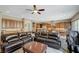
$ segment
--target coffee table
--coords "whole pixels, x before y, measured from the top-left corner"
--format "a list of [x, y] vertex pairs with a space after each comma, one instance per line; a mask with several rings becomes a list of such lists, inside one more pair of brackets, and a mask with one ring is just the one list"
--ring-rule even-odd
[[26, 43], [23, 47], [24, 54], [25, 52], [30, 53], [46, 53], [47, 45], [39, 42], [31, 41], [33, 42]]

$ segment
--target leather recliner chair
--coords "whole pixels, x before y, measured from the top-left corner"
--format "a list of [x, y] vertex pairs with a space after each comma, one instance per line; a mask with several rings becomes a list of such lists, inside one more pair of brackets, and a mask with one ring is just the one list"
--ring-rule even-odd
[[1, 39], [3, 42], [1, 49], [3, 53], [9, 53], [14, 51], [22, 47], [23, 43], [24, 42], [19, 39], [17, 34], [4, 34], [6, 35], [2, 35], [1, 38]]
[[79, 32], [74, 40], [74, 51], [75, 53], [79, 53]]
[[27, 34], [29, 33], [23, 32], [21, 33], [19, 33], [19, 37], [21, 41], [22, 39], [23, 43], [24, 44], [31, 41], [32, 40], [31, 35]]
[[45, 32], [41, 32], [39, 36], [40, 37], [44, 38], [48, 38], [48, 34]]
[[58, 33], [56, 33], [50, 32], [52, 33], [48, 33], [48, 38], [54, 40], [58, 41], [58, 43], [59, 41], [61, 45], [60, 37], [59, 39]]
[[67, 36], [67, 40], [66, 40], [68, 47], [69, 52], [72, 53], [72, 52], [79, 53], [79, 33], [76, 31], [70, 31], [68, 35]]

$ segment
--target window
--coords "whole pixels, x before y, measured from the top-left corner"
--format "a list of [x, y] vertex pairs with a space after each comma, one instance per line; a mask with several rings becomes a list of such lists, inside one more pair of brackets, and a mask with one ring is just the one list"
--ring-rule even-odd
[[79, 30], [79, 18], [78, 20], [78, 32]]
[[77, 31], [79, 31], [79, 19], [72, 22], [72, 30]]

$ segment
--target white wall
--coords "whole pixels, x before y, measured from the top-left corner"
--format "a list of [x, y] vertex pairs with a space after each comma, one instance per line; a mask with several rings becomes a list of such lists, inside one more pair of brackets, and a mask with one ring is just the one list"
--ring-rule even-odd
[[32, 21], [25, 19], [24, 20], [24, 31], [32, 31]]

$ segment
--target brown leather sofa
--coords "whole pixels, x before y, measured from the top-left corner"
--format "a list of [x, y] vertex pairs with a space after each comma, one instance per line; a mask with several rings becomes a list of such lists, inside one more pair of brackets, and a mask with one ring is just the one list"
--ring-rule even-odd
[[24, 32], [20, 33], [5, 34], [1, 35], [1, 39], [3, 43], [1, 47], [2, 52], [5, 53], [10, 53], [15, 51], [23, 46], [23, 44], [25, 44], [27, 42], [31, 41], [31, 38], [27, 36], [28, 35]]
[[43, 32], [42, 33], [37, 35], [36, 33], [37, 37], [35, 37], [35, 41], [36, 41], [46, 44], [50, 47], [58, 49], [62, 48], [61, 47], [61, 43], [60, 39], [56, 33], [49, 33], [51, 32], [47, 33]]

